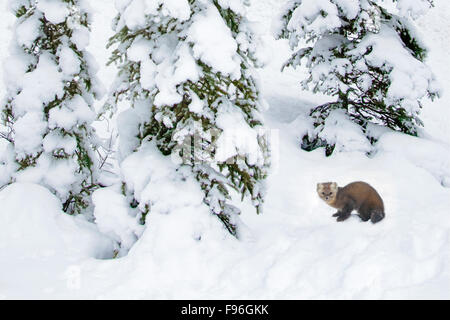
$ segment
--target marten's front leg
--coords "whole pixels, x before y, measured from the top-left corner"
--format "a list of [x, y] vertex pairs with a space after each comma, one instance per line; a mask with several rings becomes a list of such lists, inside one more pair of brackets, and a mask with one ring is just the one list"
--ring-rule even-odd
[[349, 218], [354, 208], [353, 203], [354, 202], [350, 201], [345, 204], [345, 205], [341, 210], [336, 213], [337, 218], [336, 222], [341, 222]]

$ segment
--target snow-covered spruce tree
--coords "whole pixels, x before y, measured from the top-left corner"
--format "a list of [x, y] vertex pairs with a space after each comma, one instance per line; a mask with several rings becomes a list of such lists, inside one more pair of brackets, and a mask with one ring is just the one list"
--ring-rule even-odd
[[[114, 109], [119, 101], [124, 99], [130, 102], [133, 109], [140, 114], [140, 120], [135, 123], [134, 128], [119, 121], [122, 159], [136, 150], [146, 141], [152, 141], [163, 155], [173, 155], [166, 160], [172, 161], [174, 155], [183, 160], [178, 167], [189, 167], [204, 192], [204, 202], [234, 236], [237, 232], [233, 217], [241, 211], [231, 204], [231, 189], [236, 190], [242, 197], [249, 196], [259, 213], [263, 201], [264, 191], [263, 182], [267, 174], [269, 155], [267, 139], [259, 113], [261, 103], [254, 73], [254, 53], [253, 34], [245, 17], [246, 0], [156, 0], [152, 1], [126, 0], [115, 2], [119, 13], [114, 22], [115, 34], [110, 41], [110, 45], [117, 45], [109, 62], [117, 63], [120, 71], [111, 98], [107, 104]], [[133, 188], [124, 183], [123, 192], [127, 195], [132, 206], [140, 208], [142, 221], [151, 209], [150, 203], [140, 203], [133, 192]]]
[[27, 181], [37, 183], [47, 187], [61, 199], [64, 211], [71, 214], [80, 213], [89, 206], [91, 193], [97, 185], [97, 163], [95, 149], [98, 144], [97, 137], [91, 123], [97, 118], [93, 106], [94, 99], [102, 94], [102, 88], [95, 75], [97, 67], [93, 58], [85, 49], [89, 41], [89, 8], [86, 0], [11, 0], [9, 6], [18, 19], [15, 24], [10, 56], [6, 64], [6, 76], [7, 96], [2, 109], [3, 121], [9, 131], [7, 135], [13, 147], [14, 159], [16, 168], [12, 178], [17, 181]]
[[299, 47], [300, 40], [307, 44], [298, 49], [287, 62], [285, 66], [298, 67], [303, 61], [311, 74], [301, 85], [306, 89], [327, 94], [337, 99], [333, 102], [318, 106], [311, 111], [310, 115], [314, 120], [314, 128], [303, 137], [302, 149], [311, 150], [325, 145], [327, 155], [331, 154], [336, 144], [336, 133], [326, 129], [327, 124], [337, 127], [336, 122], [342, 121], [353, 122], [360, 126], [360, 131], [373, 143], [377, 138], [371, 133], [372, 124], [380, 125], [412, 135], [417, 135], [417, 128], [422, 125], [419, 115], [422, 99], [426, 96], [432, 99], [438, 95], [433, 74], [425, 64], [426, 50], [419, 38], [412, 21], [424, 13], [433, 5], [432, 0], [393, 0], [390, 4], [386, 1], [374, 0], [291, 0], [283, 10], [276, 36], [288, 39], [293, 50]]

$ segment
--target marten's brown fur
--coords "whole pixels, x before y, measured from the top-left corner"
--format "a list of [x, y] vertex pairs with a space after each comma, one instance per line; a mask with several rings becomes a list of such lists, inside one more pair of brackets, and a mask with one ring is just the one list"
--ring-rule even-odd
[[353, 210], [357, 211], [360, 218], [364, 221], [370, 220], [375, 223], [381, 220], [385, 217], [383, 200], [382, 199], [375, 189], [365, 182], [357, 181], [349, 184], [342, 188], [337, 186], [336, 182], [317, 183], [317, 190], [319, 197], [332, 207], [333, 207], [339, 210], [332, 216], [337, 217], [337, 221], [343, 221], [347, 219]]

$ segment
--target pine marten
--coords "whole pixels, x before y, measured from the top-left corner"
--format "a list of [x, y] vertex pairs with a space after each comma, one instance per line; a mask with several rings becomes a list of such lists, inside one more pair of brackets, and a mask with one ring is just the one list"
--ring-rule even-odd
[[350, 183], [344, 187], [338, 187], [336, 182], [317, 183], [317, 190], [319, 197], [332, 207], [339, 210], [331, 216], [336, 217], [338, 222], [346, 220], [350, 215], [353, 210], [357, 211], [359, 216], [363, 221], [367, 221], [370, 219], [372, 223], [378, 222], [385, 217], [384, 206], [382, 199], [375, 189], [365, 182], [358, 181]]

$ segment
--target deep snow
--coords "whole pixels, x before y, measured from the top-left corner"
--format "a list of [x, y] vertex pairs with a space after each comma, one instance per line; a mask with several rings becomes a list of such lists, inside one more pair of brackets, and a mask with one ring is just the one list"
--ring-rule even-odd
[[[62, 213], [57, 199], [44, 188], [31, 184], [13, 184], [0, 191], [0, 267], [0, 298], [168, 298], [213, 299], [230, 298], [309, 299], [450, 298], [450, 127], [449, 99], [446, 89], [450, 87], [449, 64], [450, 44], [446, 41], [450, 32], [450, 4], [445, 0], [436, 0], [436, 8], [418, 22], [430, 50], [429, 62], [445, 93], [439, 101], [425, 103], [423, 115], [426, 126], [419, 139], [394, 133], [384, 134], [369, 157], [363, 152], [340, 152], [326, 159], [321, 149], [307, 153], [299, 148], [299, 138], [306, 128], [305, 115], [310, 108], [328, 98], [300, 91], [299, 79], [306, 74], [304, 70], [279, 72], [281, 65], [290, 54], [286, 41], [274, 41], [270, 35], [270, 18], [280, 5], [278, 0], [254, 0], [250, 18], [260, 21], [268, 50], [264, 53], [267, 64], [261, 71], [262, 92], [270, 107], [265, 113], [266, 123], [271, 131], [274, 164], [268, 182], [268, 191], [263, 214], [257, 216], [249, 203], [244, 203], [241, 218], [245, 227], [240, 242], [223, 232], [221, 224], [213, 217], [194, 206], [183, 208], [178, 200], [169, 214], [156, 215], [126, 256], [110, 260], [115, 248], [111, 239], [130, 236], [108, 228], [108, 222], [99, 226], [104, 235], [80, 217], [74, 218]], [[384, 198], [387, 218], [378, 224], [362, 223], [357, 216], [339, 224], [330, 216], [334, 211], [318, 199], [315, 190], [316, 182], [335, 181], [342, 185], [354, 180], [363, 180], [372, 184]], [[103, 47], [112, 32], [108, 27], [115, 12], [111, 0], [96, 0], [91, 5], [97, 10], [94, 16], [93, 37], [88, 48], [102, 65], [107, 61], [108, 51]], [[0, 58], [5, 59], [11, 16], [4, 12], [0, 21], [0, 41]], [[98, 75], [108, 88], [115, 73], [114, 67], [102, 67]], [[149, 153], [144, 155], [163, 168], [162, 157]], [[100, 198], [113, 196], [114, 190], [108, 189], [96, 194]], [[188, 181], [179, 192], [187, 191], [195, 193]], [[106, 125], [98, 124], [99, 131], [106, 136]], [[111, 207], [103, 208], [102, 213], [115, 209]], [[174, 198], [178, 191], [169, 189]]]

